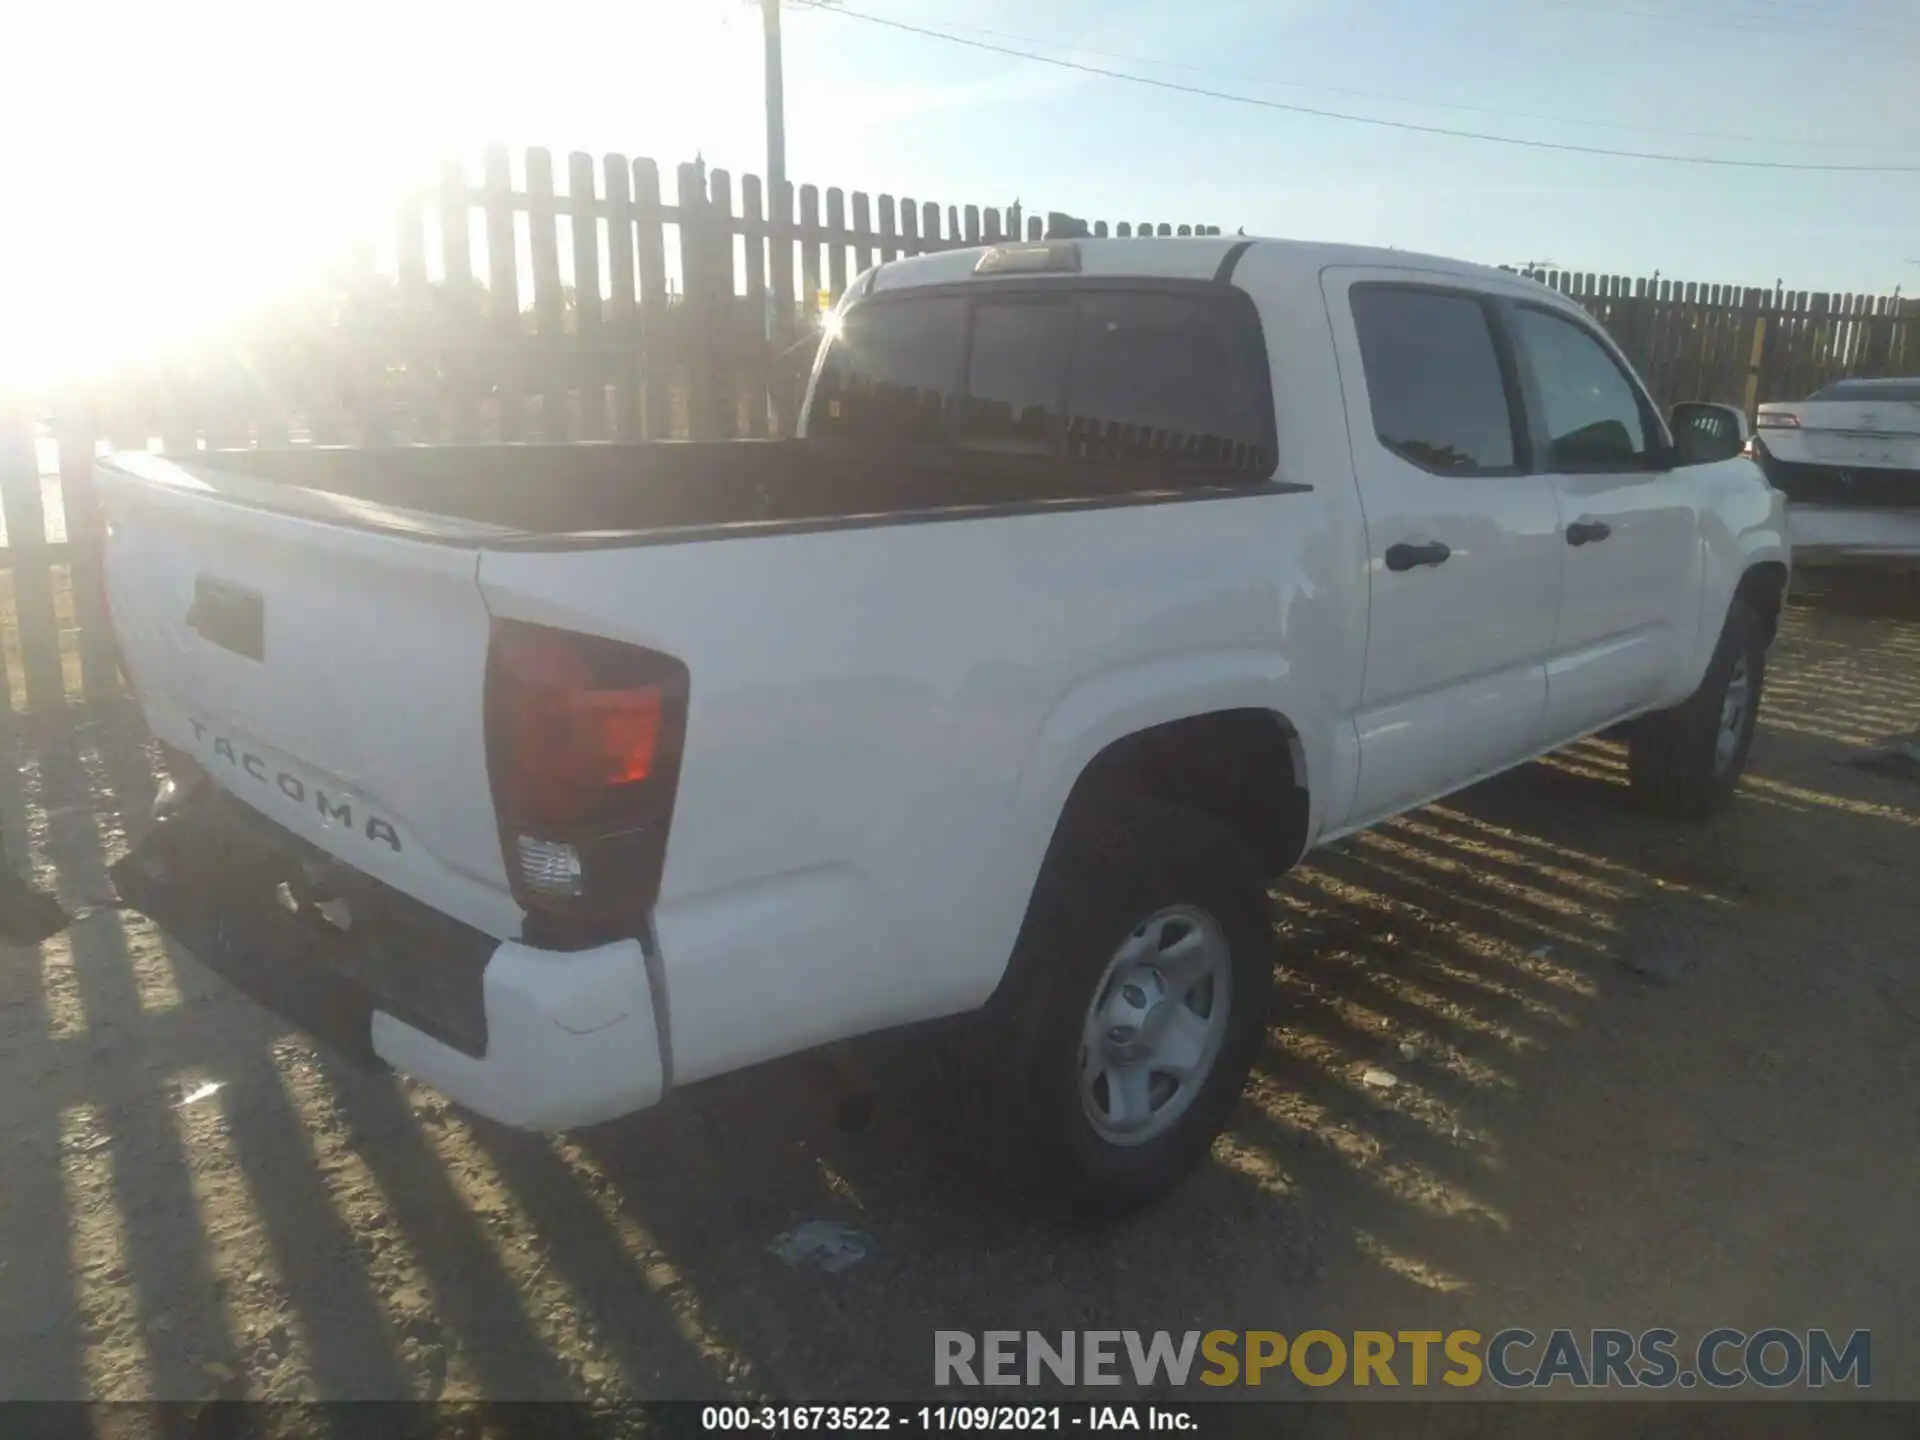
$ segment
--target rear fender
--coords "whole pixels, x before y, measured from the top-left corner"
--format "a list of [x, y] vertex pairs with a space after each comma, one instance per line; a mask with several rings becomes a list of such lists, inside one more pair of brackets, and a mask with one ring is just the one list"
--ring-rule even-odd
[[[1335, 731], [1329, 708], [1301, 682], [1284, 655], [1262, 650], [1226, 650], [1161, 659], [1092, 676], [1062, 696], [1045, 719], [1021, 768], [1015, 793], [1014, 816], [1003, 852], [1002, 893], [1017, 895], [1019, 903], [1006, 907], [1008, 926], [991, 953], [1009, 958], [1054, 836], [1078, 780], [1108, 747], [1143, 730], [1220, 711], [1250, 709], [1272, 711], [1285, 718], [1297, 741], [1293, 760], [1296, 784], [1309, 791], [1308, 843], [1339, 812], [1339, 796], [1350, 796], [1357, 773], [1352, 750], [1336, 748], [1325, 739]], [[1001, 979], [1004, 962], [981, 991], [982, 1000]]]

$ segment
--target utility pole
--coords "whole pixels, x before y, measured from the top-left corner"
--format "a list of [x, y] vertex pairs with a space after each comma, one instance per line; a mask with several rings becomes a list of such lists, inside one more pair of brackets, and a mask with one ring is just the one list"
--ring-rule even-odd
[[[765, 199], [768, 228], [770, 269], [768, 293], [769, 312], [764, 318], [766, 339], [773, 354], [785, 361], [795, 307], [784, 123], [784, 92], [780, 0], [759, 0], [763, 23], [767, 157]], [[791, 434], [792, 401], [787, 392], [785, 364], [775, 362], [770, 384], [775, 434]]]
[[785, 181], [784, 99], [780, 0], [760, 0], [763, 23], [765, 60], [765, 96], [767, 144], [767, 185], [770, 198], [778, 195]]

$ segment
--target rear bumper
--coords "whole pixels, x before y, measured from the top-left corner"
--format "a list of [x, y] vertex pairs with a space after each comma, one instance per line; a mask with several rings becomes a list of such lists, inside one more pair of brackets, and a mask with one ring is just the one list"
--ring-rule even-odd
[[613, 1118], [657, 1103], [666, 1081], [647, 956], [633, 938], [581, 951], [552, 951], [486, 936], [339, 865], [222, 792], [208, 787], [169, 813], [113, 872], [120, 896], [256, 1000], [352, 1056], [385, 1064], [425, 1082], [483, 1116], [519, 1128], [552, 1131]]
[[1826, 509], [1920, 513], [1920, 471], [1870, 466], [1842, 466], [1785, 459], [1777, 455], [1763, 438], [1757, 445], [1755, 456], [1770, 484], [1788, 496], [1791, 508], [1804, 506]]
[[370, 1016], [371, 1043], [376, 1054], [397, 1070], [423, 1080], [472, 1110], [507, 1125], [542, 1131], [561, 1130], [610, 1119], [652, 1106], [664, 1093], [664, 1074], [652, 999], [641, 944], [629, 939], [587, 951], [553, 952], [504, 941], [494, 952], [483, 971], [483, 993], [490, 1040], [484, 1056], [469, 1055], [379, 1009]]
[[1874, 509], [1802, 504], [1788, 505], [1788, 532], [1795, 564], [1902, 567], [1920, 563], [1920, 509]]

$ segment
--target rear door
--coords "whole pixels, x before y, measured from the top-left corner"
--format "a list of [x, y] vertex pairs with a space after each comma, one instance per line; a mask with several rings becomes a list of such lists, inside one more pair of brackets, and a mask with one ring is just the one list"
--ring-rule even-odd
[[1572, 739], [1646, 707], [1681, 666], [1682, 647], [1690, 648], [1698, 622], [1697, 516], [1686, 472], [1670, 468], [1667, 437], [1653, 406], [1629, 368], [1591, 322], [1557, 307], [1523, 302], [1508, 307], [1533, 427], [1538, 469], [1550, 476], [1560, 506], [1565, 554], [1564, 582], [1547, 675], [1546, 743]]
[[1347, 418], [1370, 550], [1370, 617], [1358, 734], [1361, 770], [1353, 823], [1363, 824], [1511, 764], [1537, 748], [1546, 696], [1545, 664], [1553, 637], [1564, 549], [1552, 485], [1528, 470], [1527, 442], [1512, 357], [1496, 319], [1495, 300], [1457, 281], [1415, 271], [1338, 267], [1323, 277], [1346, 400]]

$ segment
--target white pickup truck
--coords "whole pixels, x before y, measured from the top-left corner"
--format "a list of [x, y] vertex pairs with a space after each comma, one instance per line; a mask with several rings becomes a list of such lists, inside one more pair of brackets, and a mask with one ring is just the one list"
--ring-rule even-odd
[[1633, 787], [1656, 809], [1701, 816], [1725, 804], [1744, 762], [1789, 572], [1782, 499], [1744, 457], [1745, 418], [1720, 406], [1677, 406], [1670, 426], [1608, 338], [1573, 304], [1513, 274], [1405, 253], [1259, 239], [1041, 241], [891, 261], [860, 276], [830, 320], [794, 441], [253, 451], [102, 460], [109, 600], [128, 675], [174, 764], [151, 833], [116, 871], [123, 895], [212, 961], [250, 948], [286, 977], [343, 976], [348, 1038], [483, 1115], [524, 1128], [578, 1127], [653, 1105], [675, 1087], [827, 1042], [974, 1011], [1053, 1193], [1108, 1211], [1153, 1197], [1205, 1156], [1263, 1042], [1273, 957], [1267, 883], [1314, 847], [1604, 728], [1629, 736]]

